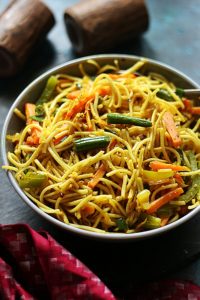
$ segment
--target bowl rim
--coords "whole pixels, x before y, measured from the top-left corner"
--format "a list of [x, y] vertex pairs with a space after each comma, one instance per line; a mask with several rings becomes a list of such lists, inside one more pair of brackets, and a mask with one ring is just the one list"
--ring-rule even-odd
[[[190, 212], [186, 215], [172, 223], [162, 227], [152, 230], [128, 234], [124, 233], [112, 233], [110, 232], [102, 233], [86, 230], [64, 223], [42, 211], [40, 208], [29, 199], [19, 186], [13, 175], [11, 171], [6, 171], [8, 177], [11, 183], [15, 190], [24, 202], [43, 218], [57, 226], [74, 234], [89, 238], [93, 238], [97, 240], [124, 241], [134, 241], [148, 238], [156, 236], [164, 233], [174, 228], [178, 227], [189, 220], [199, 212], [200, 212], [200, 206], [197, 207]], [[1, 138], [1, 149], [3, 164], [6, 165], [10, 165], [7, 158], [6, 147], [6, 137], [9, 124], [13, 114], [13, 110], [17, 107], [28, 91], [35, 87], [42, 79], [56, 72], [65, 67], [66, 67], [83, 62], [89, 59], [118, 59], [137, 60], [146, 59], [148, 62], [161, 67], [176, 74], [180, 77], [182, 77], [188, 82], [196, 88], [200, 88], [200, 85], [186, 75], [184, 73], [169, 65], [156, 60], [140, 56], [124, 54], [97, 54], [74, 59], [58, 65], [46, 71], [40, 75], [29, 84], [17, 97], [10, 108], [4, 122]]]

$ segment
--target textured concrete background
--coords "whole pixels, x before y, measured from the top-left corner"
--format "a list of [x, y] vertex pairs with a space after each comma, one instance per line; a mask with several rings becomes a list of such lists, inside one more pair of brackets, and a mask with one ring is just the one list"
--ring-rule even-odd
[[[137, 286], [145, 282], [162, 278], [179, 278], [191, 280], [196, 283], [200, 284], [200, 216], [196, 216], [193, 220], [171, 232], [157, 238], [130, 244], [104, 244], [97, 242], [87, 241], [59, 230], [39, 217], [27, 206], [21, 200], [10, 185], [5, 173], [0, 169], [0, 223], [11, 223], [24, 222], [36, 229], [42, 228], [49, 231], [53, 236], [93, 270], [117, 295], [125, 296]], [[150, 16], [150, 28], [140, 39], [131, 42], [127, 47], [114, 49], [110, 52], [134, 54], [156, 59], [168, 64], [180, 70], [200, 84], [200, 0], [195, 0], [147, 0], [147, 4]], [[52, 67], [76, 57], [72, 49], [64, 27], [63, 12], [66, 7], [78, 1], [47, 0], [45, 1], [54, 12], [57, 23], [48, 36], [48, 39], [41, 44], [32, 56], [21, 74], [13, 79], [0, 81], [0, 128], [2, 128], [7, 112], [11, 104], [28, 83], [46, 70]], [[8, 0], [0, 0], [0, 12], [7, 4]]]

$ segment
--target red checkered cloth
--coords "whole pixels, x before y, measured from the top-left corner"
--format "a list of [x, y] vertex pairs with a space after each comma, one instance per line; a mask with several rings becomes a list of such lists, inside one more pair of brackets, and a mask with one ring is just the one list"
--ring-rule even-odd
[[[15, 300], [19, 299], [28, 300], [48, 299], [59, 300], [117, 300], [111, 292], [101, 281], [101, 280], [68, 251], [60, 245], [46, 232], [36, 232], [27, 225], [23, 224], [17, 224], [13, 225], [0, 225], [0, 299], [7, 300]], [[200, 287], [189, 282], [168, 280], [149, 284], [136, 291], [133, 291], [127, 299], [141, 300], [200, 300]], [[127, 298], [122, 297], [123, 300]]]

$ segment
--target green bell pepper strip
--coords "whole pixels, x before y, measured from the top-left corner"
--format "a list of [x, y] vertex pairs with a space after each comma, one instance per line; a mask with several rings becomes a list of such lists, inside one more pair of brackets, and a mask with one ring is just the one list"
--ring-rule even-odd
[[155, 229], [160, 227], [161, 225], [161, 219], [157, 217], [155, 217], [145, 213], [142, 213], [141, 215], [141, 219], [145, 221], [143, 225], [141, 226], [145, 229]]
[[151, 127], [152, 125], [151, 121], [144, 119], [132, 117], [117, 113], [108, 113], [107, 116], [107, 123], [110, 124], [130, 124], [143, 127]]
[[54, 76], [50, 76], [48, 80], [44, 89], [39, 99], [36, 103], [36, 105], [40, 105], [45, 103], [49, 101], [50, 101], [51, 98], [56, 86], [58, 82], [58, 79]]
[[93, 150], [99, 148], [106, 148], [108, 145], [110, 141], [110, 137], [106, 136], [100, 136], [98, 137], [91, 137], [78, 139], [74, 141], [74, 150], [77, 152], [82, 152], [90, 150]]
[[[200, 189], [200, 175], [198, 174], [195, 175], [191, 177], [192, 181], [191, 185], [190, 186], [186, 192], [186, 193], [179, 197], [178, 201], [185, 201], [185, 203], [191, 202], [190, 201], [194, 198], [195, 198], [198, 193]], [[191, 151], [189, 151], [188, 154], [188, 156], [192, 171], [194, 171], [198, 170], [197, 162], [194, 153]]]
[[126, 231], [128, 228], [128, 226], [124, 218], [120, 218], [116, 220], [116, 224], [119, 230], [124, 231]]
[[28, 172], [19, 180], [19, 184], [21, 188], [35, 188], [39, 187], [47, 180], [47, 176], [44, 174], [40, 174], [36, 173]]

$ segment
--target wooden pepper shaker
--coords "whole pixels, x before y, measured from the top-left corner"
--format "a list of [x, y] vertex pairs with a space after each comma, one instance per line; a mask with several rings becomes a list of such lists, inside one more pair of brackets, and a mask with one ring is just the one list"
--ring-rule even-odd
[[67, 32], [71, 41], [75, 51], [79, 54], [82, 55], [105, 51], [131, 40], [142, 33], [147, 30], [149, 21], [147, 8], [144, 0], [84, 0], [66, 9], [64, 16]]
[[34, 47], [47, 33], [53, 26], [55, 22], [54, 17], [52, 13], [48, 7], [42, 2], [38, 0], [16, 0], [11, 2], [11, 3], [0, 16], [0, 77], [8, 77], [16, 74], [24, 64], [28, 58]]

